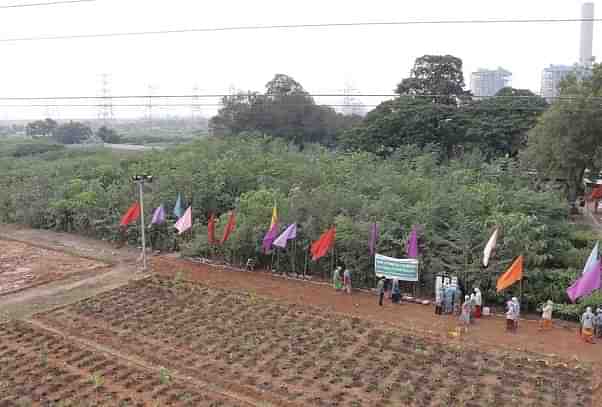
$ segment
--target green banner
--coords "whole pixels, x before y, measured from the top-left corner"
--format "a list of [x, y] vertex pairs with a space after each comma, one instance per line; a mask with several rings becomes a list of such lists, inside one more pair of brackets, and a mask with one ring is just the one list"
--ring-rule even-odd
[[401, 281], [418, 282], [418, 260], [412, 259], [398, 259], [376, 254], [375, 257], [375, 272], [376, 276], [382, 276], [393, 279], [395, 278]]

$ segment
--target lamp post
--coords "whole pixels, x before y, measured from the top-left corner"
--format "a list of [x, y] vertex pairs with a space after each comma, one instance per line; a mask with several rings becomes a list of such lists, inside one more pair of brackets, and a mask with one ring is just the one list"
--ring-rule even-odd
[[139, 190], [140, 213], [141, 227], [142, 254], [143, 260], [143, 271], [147, 271], [146, 245], [145, 234], [144, 206], [144, 183], [147, 182], [151, 183], [153, 179], [153, 175], [143, 174], [140, 174], [132, 176], [132, 181], [138, 184]]

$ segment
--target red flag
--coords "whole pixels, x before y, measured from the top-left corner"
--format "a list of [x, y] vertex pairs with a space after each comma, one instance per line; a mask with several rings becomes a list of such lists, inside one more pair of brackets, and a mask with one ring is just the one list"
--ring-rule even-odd
[[230, 235], [235, 228], [235, 215], [234, 211], [231, 211], [229, 217], [228, 222], [224, 231], [223, 238], [222, 236], [221, 244], [225, 243], [228, 239]]
[[120, 223], [120, 226], [126, 226], [132, 222], [136, 221], [140, 215], [140, 207], [139, 202], [136, 201], [127, 211], [123, 216]]
[[336, 233], [336, 227], [332, 227], [332, 228], [328, 230], [316, 241], [311, 245], [312, 260], [315, 261], [322, 257], [326, 255], [330, 249], [334, 244]]
[[208, 223], [208, 240], [209, 244], [213, 244], [217, 243], [215, 237], [215, 218], [214, 214], [211, 214]]

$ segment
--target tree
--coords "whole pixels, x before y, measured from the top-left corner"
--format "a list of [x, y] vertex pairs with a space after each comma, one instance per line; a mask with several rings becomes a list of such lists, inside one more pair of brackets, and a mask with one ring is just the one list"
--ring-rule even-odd
[[403, 145], [415, 145], [421, 147], [432, 145], [437, 145], [447, 157], [452, 157], [454, 153], [459, 152], [458, 148], [468, 143], [466, 118], [456, 106], [443, 104], [437, 104], [425, 99], [398, 98], [383, 103], [367, 115], [361, 124], [343, 133], [339, 139], [342, 146], [349, 149], [369, 151], [386, 157]]
[[600, 167], [600, 154], [602, 150], [602, 117], [600, 113], [599, 98], [602, 94], [602, 68], [601, 64], [595, 64], [590, 78], [579, 81], [574, 77], [565, 82], [562, 87], [561, 96], [569, 98], [556, 101], [544, 114], [536, 127], [528, 135], [528, 148], [523, 158], [524, 165], [536, 168], [540, 176], [544, 177], [565, 179], [566, 195], [573, 209], [576, 207], [576, 199], [582, 191], [583, 176], [586, 169], [597, 171]]
[[456, 98], [466, 98], [470, 93], [464, 90], [465, 85], [463, 73], [462, 69], [463, 63], [461, 59], [450, 55], [425, 55], [416, 59], [410, 77], [404, 79], [397, 85], [396, 92], [400, 95], [415, 95], [419, 96], [430, 95], [437, 95], [436, 97], [426, 98], [437, 103], [452, 104], [456, 104]]
[[223, 108], [219, 110], [218, 115], [211, 119], [210, 126], [214, 134], [220, 136], [230, 136], [245, 132], [257, 132], [284, 139], [297, 145], [302, 146], [306, 143], [316, 142], [332, 146], [335, 141], [337, 132], [350, 126], [358, 121], [356, 117], [350, 117], [339, 114], [329, 107], [316, 105], [315, 101], [303, 88], [299, 83], [289, 76], [278, 73], [271, 81], [266, 84], [264, 94], [253, 92], [242, 92], [222, 99]]
[[98, 130], [96, 134], [104, 143], [115, 144], [116, 144], [120, 143], [121, 139], [119, 135], [114, 129], [110, 129], [105, 126], [101, 126]]
[[57, 142], [64, 144], [79, 144], [88, 139], [93, 135], [91, 128], [79, 122], [70, 121], [70, 122], [59, 126], [54, 130], [53, 135]]
[[28, 123], [26, 127], [26, 134], [29, 136], [50, 136], [57, 126], [57, 122], [52, 119], [48, 118], [44, 120], [39, 120], [32, 122]]
[[485, 153], [488, 158], [503, 156], [516, 156], [518, 152], [526, 147], [528, 131], [536, 125], [538, 119], [549, 106], [544, 99], [525, 89], [516, 89], [507, 87], [500, 90], [494, 97], [471, 102], [462, 107], [469, 125], [467, 137]]

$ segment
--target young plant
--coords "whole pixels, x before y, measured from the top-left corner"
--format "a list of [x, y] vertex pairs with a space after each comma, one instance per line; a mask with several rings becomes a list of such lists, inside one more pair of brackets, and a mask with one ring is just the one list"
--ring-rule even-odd
[[161, 367], [159, 371], [160, 379], [160, 381], [162, 385], [166, 385], [170, 383], [172, 378], [171, 375], [171, 374], [167, 368], [163, 367]]

